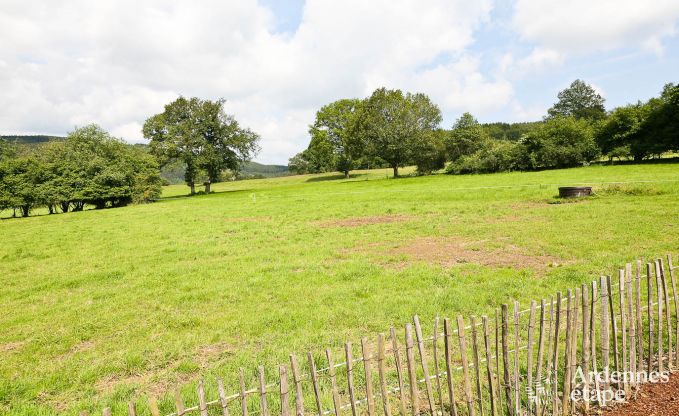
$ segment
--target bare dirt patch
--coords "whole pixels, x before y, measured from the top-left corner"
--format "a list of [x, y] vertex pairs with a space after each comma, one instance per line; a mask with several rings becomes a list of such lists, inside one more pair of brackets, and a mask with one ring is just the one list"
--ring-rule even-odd
[[20, 349], [26, 343], [22, 341], [18, 341], [16, 342], [12, 342], [1, 344], [0, 345], [0, 352], [11, 352]]
[[261, 222], [266, 221], [270, 221], [272, 217], [268, 217], [264, 216], [266, 217], [239, 217], [223, 218], [224, 222], [242, 223]]
[[389, 254], [403, 255], [410, 259], [409, 262], [399, 264], [398, 267], [404, 267], [414, 261], [421, 261], [440, 265], [444, 267], [449, 267], [466, 263], [473, 263], [487, 266], [498, 267], [530, 268], [543, 273], [548, 267], [554, 267], [564, 264], [565, 260], [554, 256], [529, 254], [519, 247], [509, 244], [505, 244], [500, 248], [487, 248], [484, 241], [471, 242], [449, 237], [426, 237], [414, 240], [389, 250]]
[[177, 360], [168, 364], [130, 375], [108, 375], [99, 379], [95, 384], [95, 389], [100, 393], [109, 394], [113, 392], [118, 385], [122, 384], [135, 386], [138, 391], [159, 397], [167, 393], [173, 388], [189, 383], [197, 379], [201, 372], [205, 370], [226, 354], [232, 354], [237, 348], [227, 343], [218, 343], [199, 346], [191, 358], [198, 364], [196, 371], [184, 372], [175, 371], [182, 360]]
[[233, 354], [236, 348], [226, 343], [218, 343], [216, 344], [212, 344], [204, 345], [199, 347], [195, 356], [196, 360], [202, 368], [207, 368], [212, 361], [219, 358], [224, 355], [228, 355]]
[[600, 413], [606, 416], [644, 416], [679, 415], [679, 374], [673, 374], [670, 378], [668, 383], [649, 383], [644, 385], [638, 393], [636, 399], [624, 404], [622, 404]]
[[393, 223], [407, 221], [413, 218], [412, 216], [404, 215], [381, 215], [377, 216], [355, 217], [345, 219], [321, 222], [316, 224], [322, 228], [349, 227], [356, 227], [368, 225]]

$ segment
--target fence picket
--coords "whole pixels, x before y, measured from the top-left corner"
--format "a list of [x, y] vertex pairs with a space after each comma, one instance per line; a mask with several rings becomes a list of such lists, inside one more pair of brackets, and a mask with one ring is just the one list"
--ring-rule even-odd
[[556, 414], [558, 410], [558, 399], [559, 395], [558, 386], [558, 367], [559, 341], [560, 324], [561, 304], [562, 293], [557, 291], [556, 303], [556, 307], [554, 329], [554, 341], [552, 362], [552, 366], [551, 370], [553, 391], [552, 402], [552, 412]]
[[[533, 352], [533, 335], [535, 319], [536, 307], [536, 303], [533, 299], [530, 304], [529, 320], [528, 324], [527, 345], [527, 362], [526, 366], [527, 378], [526, 386], [528, 391], [532, 390], [533, 384], [532, 372]], [[531, 409], [532, 407], [530, 401], [528, 403], [528, 412], [531, 413]]]
[[[584, 375], [583, 386], [583, 392], [585, 397], [589, 397], [590, 387], [589, 365], [590, 359], [590, 331], [589, 327], [590, 323], [590, 309], [588, 288], [586, 284], [581, 285], [581, 289], [582, 321], [582, 361], [581, 366]], [[583, 406], [585, 414], [589, 414], [590, 400], [584, 400]]]
[[477, 398], [479, 406], [480, 415], [484, 414], [482, 387], [479, 356], [478, 349], [477, 330], [477, 326], [476, 319], [473, 315], [470, 319], [471, 328], [472, 346], [472, 353], [473, 363], [475, 371], [476, 391]]
[[414, 317], [414, 322], [416, 334], [421, 365], [424, 377], [426, 393], [431, 414], [435, 414], [436, 410], [436, 405], [435, 407], [433, 392], [429, 370], [428, 363], [423, 336], [419, 319], [416, 314]]
[[675, 337], [675, 367], [679, 368], [679, 294], [677, 293], [677, 289], [675, 277], [674, 268], [672, 261], [672, 256], [669, 254], [667, 254], [668, 271], [670, 276], [674, 304], [675, 316], [675, 328], [676, 332]]
[[199, 411], [201, 416], [208, 416], [207, 403], [207, 401], [205, 397], [204, 380], [200, 379], [198, 383], [197, 392], [197, 393], [199, 400]]
[[296, 356], [292, 353], [290, 356], [291, 367], [293, 378], [293, 382], [295, 386], [295, 409], [296, 416], [303, 416], [304, 414], [303, 389], [302, 391], [301, 378], [299, 368]]
[[333, 403], [333, 409], [335, 416], [339, 416], [341, 408], [341, 404], [339, 394], [336, 377], [335, 364], [333, 359], [331, 350], [328, 348], [326, 348], [326, 357], [328, 364], [328, 375], [331, 381], [331, 387]]
[[350, 401], [350, 405], [352, 413], [352, 416], [357, 416], [357, 405], [356, 400], [353, 373], [353, 362], [352, 345], [350, 341], [345, 344], [345, 355], [347, 367], [347, 378], [348, 390]]
[[248, 416], [247, 397], [245, 381], [244, 376], [244, 372], [243, 368], [240, 368], [239, 371], [240, 394], [241, 408], [241, 412], [242, 416]]
[[572, 300], [572, 291], [568, 288], [566, 296], [567, 300], [566, 317], [565, 349], [564, 354], [564, 365], [563, 392], [561, 406], [562, 411], [565, 416], [568, 412], [570, 402], [569, 397], [566, 392], [570, 391], [571, 380], [572, 340], [572, 307], [573, 309]]
[[647, 366], [647, 370], [649, 374], [652, 370], [653, 357], [654, 353], [654, 336], [653, 332], [654, 328], [653, 313], [653, 300], [652, 293], [653, 295], [652, 274], [652, 265], [649, 263], [647, 263], [647, 305], [648, 321], [647, 319], [648, 327], [648, 349]]
[[438, 348], [439, 324], [439, 317], [437, 316], [434, 321], [432, 345], [432, 352], [433, 358], [434, 372], [436, 384], [436, 388], [438, 396], [439, 402], [439, 406], [443, 412], [443, 398], [440, 377], [439, 359]]
[[380, 389], [382, 400], [383, 407], [383, 411], [385, 416], [391, 416], [388, 392], [386, 380], [385, 361], [385, 347], [384, 334], [379, 333], [378, 338], [378, 373], [380, 384]]
[[450, 326], [449, 318], [444, 318], [444, 339], [446, 374], [448, 393], [450, 404], [450, 412], [451, 416], [457, 416], [457, 409], [454, 388], [453, 384], [452, 359], [451, 357], [452, 353], [452, 332]]
[[509, 369], [510, 367], [508, 355], [508, 308], [507, 304], [502, 304], [502, 347], [503, 369], [503, 376], [507, 408], [510, 415], [514, 415], [512, 403], [512, 389], [510, 380]]
[[483, 331], [486, 365], [487, 375], [487, 379], [489, 390], [490, 408], [492, 416], [497, 416], [496, 401], [496, 394], [493, 371], [491, 361], [491, 351], [489, 339], [488, 318], [485, 314], [482, 318]]
[[662, 284], [663, 297], [665, 310], [665, 319], [667, 326], [667, 349], [668, 369], [672, 371], [673, 363], [672, 326], [670, 303], [667, 281], [666, 277], [662, 258], [658, 258], [656, 261], [659, 267], [660, 276]]
[[[288, 380], [287, 367], [283, 365], [279, 365], [279, 370], [280, 386], [281, 416], [289, 416], [289, 406], [288, 399], [289, 389]], [[225, 411], [224, 416], [228, 416], [228, 410], [226, 410], [225, 399], [223, 399], [224, 394], [223, 387], [220, 390], [220, 401], [222, 402], [222, 406]]]
[[367, 337], [363, 337], [361, 340], [362, 360], [364, 365], [365, 387], [368, 414], [371, 415], [375, 414], [375, 408], [373, 391], [372, 370], [372, 355], [369, 350]]
[[392, 343], [392, 350], [394, 357], [394, 362], [397, 373], [398, 384], [399, 392], [399, 407], [401, 416], [406, 416], [406, 403], [405, 388], [403, 378], [403, 373], [401, 359], [399, 351], [398, 341], [396, 335], [395, 328], [392, 326], [390, 329], [390, 335]]
[[153, 396], [150, 396], [148, 400], [148, 404], [149, 410], [152, 416], [160, 416], [160, 411], [158, 407], [157, 399]]
[[462, 316], [458, 314], [457, 321], [457, 325], [461, 360], [463, 371], [464, 392], [469, 416], [475, 416], [475, 409], [472, 396], [467, 352], [465, 333], [465, 324]]
[[318, 416], [323, 416], [323, 411], [318, 383], [317, 370], [315, 362], [313, 355], [310, 350], [307, 354], [309, 369], [310, 376], [312, 383], [314, 395], [317, 411]]
[[419, 413], [419, 403], [417, 383], [414, 354], [413, 349], [414, 345], [413, 344], [412, 329], [411, 324], [407, 323], [405, 326], [406, 350], [407, 366], [409, 381], [410, 398], [412, 415], [417, 416]]

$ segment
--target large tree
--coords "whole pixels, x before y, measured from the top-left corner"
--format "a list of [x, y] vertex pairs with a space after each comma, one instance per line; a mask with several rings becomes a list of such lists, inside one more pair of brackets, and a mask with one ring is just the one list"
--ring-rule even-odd
[[599, 120], [604, 118], [606, 114], [604, 105], [605, 99], [599, 94], [589, 85], [581, 80], [577, 79], [571, 83], [569, 87], [563, 90], [558, 93], [558, 100], [548, 111], [548, 118], [563, 116], [567, 117], [571, 116], [577, 119]]
[[558, 117], [548, 120], [539, 128], [524, 137], [520, 142], [520, 148], [516, 163], [517, 167], [521, 169], [542, 169], [561, 168], [578, 166], [594, 160], [600, 156], [600, 150], [595, 142], [593, 127], [589, 121], [572, 117]]
[[387, 162], [394, 172], [394, 177], [398, 177], [398, 168], [413, 161], [414, 152], [423, 135], [427, 135], [436, 130], [441, 121], [441, 111], [426, 95], [420, 93], [414, 94], [408, 93], [404, 94], [399, 90], [388, 90], [384, 88], [376, 89], [366, 100], [354, 126], [356, 137], [360, 139], [370, 155], [376, 156]]
[[463, 156], [470, 155], [482, 148], [490, 138], [486, 130], [483, 128], [472, 114], [465, 112], [455, 123], [451, 131], [446, 140], [446, 147], [448, 154], [450, 160], [454, 162]]
[[233, 116], [226, 114], [224, 110], [224, 100], [211, 101], [194, 98], [180, 98], [165, 106], [164, 111], [147, 119], [143, 127], [144, 138], [149, 139], [152, 152], [163, 165], [173, 160], [179, 159], [186, 165], [185, 181], [191, 190], [191, 194], [195, 194], [195, 184], [202, 172], [206, 178], [205, 191], [209, 193], [211, 183], [219, 180], [220, 175], [224, 170], [239, 171], [243, 162], [250, 160], [259, 150], [258, 144], [259, 136], [248, 128], [241, 128]]
[[645, 152], [641, 151], [635, 145], [635, 153], [632, 153], [631, 144], [634, 139], [638, 134], [650, 110], [649, 104], [640, 103], [619, 107], [612, 111], [605, 121], [600, 125], [596, 133], [596, 140], [603, 154], [613, 157], [620, 157], [624, 155], [634, 155], [637, 160], [643, 158]]
[[309, 133], [312, 138], [312, 142], [327, 142], [331, 151], [333, 169], [344, 173], [345, 177], [349, 177], [349, 171], [355, 168], [355, 161], [361, 154], [360, 141], [355, 138], [353, 126], [356, 120], [357, 114], [360, 110], [361, 100], [355, 99], [341, 99], [324, 106], [317, 112], [314, 124], [310, 126]]

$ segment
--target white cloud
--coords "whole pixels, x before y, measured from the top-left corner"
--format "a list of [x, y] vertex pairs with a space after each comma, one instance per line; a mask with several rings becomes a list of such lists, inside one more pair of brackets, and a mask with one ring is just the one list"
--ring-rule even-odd
[[504, 80], [483, 77], [478, 59], [468, 53], [475, 28], [487, 19], [491, 8], [490, 0], [476, 2], [435, 0], [356, 1], [307, 0], [298, 30], [291, 34], [274, 33], [275, 17], [255, 0], [191, 2], [152, 0], [42, 2], [19, 0], [4, 0], [0, 18], [0, 100], [0, 127], [7, 132], [65, 133], [76, 125], [95, 122], [130, 141], [138, 141], [142, 122], [179, 94], [209, 98], [226, 97], [227, 107], [242, 123], [263, 135], [261, 160], [282, 162], [308, 144], [307, 127], [313, 120], [314, 111], [325, 103], [341, 97], [364, 96], [380, 85], [429, 93], [447, 113], [493, 109], [511, 100], [512, 86]]
[[638, 47], [657, 53], [662, 53], [662, 39], [676, 33], [677, 18], [679, 20], [679, 3], [675, 0], [655, 0], [646, 2], [635, 0], [516, 0], [513, 25], [523, 39], [561, 52], [576, 53], [604, 51], [622, 47]]

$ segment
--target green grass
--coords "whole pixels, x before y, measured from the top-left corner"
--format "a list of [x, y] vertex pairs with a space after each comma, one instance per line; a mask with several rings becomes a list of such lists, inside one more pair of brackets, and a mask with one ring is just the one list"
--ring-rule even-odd
[[[238, 366], [250, 370], [263, 363], [270, 372], [292, 352], [320, 351], [327, 346], [336, 347], [408, 321], [415, 312], [427, 323], [435, 316], [488, 313], [502, 302], [536, 299], [610, 273], [631, 259], [657, 257], [679, 249], [679, 164], [661, 164], [600, 166], [543, 172], [385, 179], [385, 170], [359, 172], [347, 181], [336, 175], [310, 175], [216, 184], [214, 194], [185, 197], [186, 186], [170, 186], [159, 203], [115, 209], [0, 221], [0, 413], [33, 415], [86, 410], [97, 413], [106, 405], [121, 413], [126, 401], [149, 392], [162, 393], [182, 383], [189, 398], [199, 377], [225, 376], [229, 391], [236, 391]], [[593, 184], [597, 195], [576, 202], [556, 203], [557, 185]], [[477, 261], [454, 264], [461, 254], [447, 251], [461, 245], [464, 254], [496, 259], [498, 253], [509, 253], [509, 264], [484, 265]], [[163, 410], [170, 411], [171, 399], [163, 400]]]

